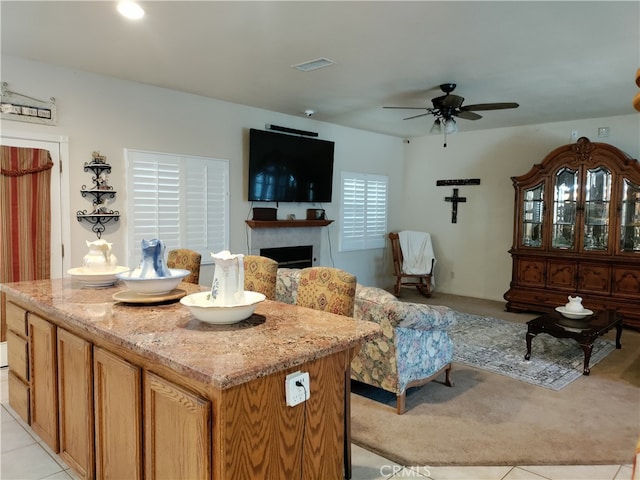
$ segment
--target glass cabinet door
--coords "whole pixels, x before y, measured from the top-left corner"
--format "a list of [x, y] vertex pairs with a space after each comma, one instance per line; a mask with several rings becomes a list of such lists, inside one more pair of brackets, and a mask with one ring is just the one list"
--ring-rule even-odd
[[544, 190], [544, 185], [542, 183], [529, 189], [524, 190], [523, 205], [522, 230], [521, 245], [529, 247], [540, 247], [542, 243], [543, 220], [544, 202], [543, 194]]
[[608, 250], [609, 238], [609, 214], [611, 194], [612, 175], [610, 171], [602, 166], [594, 169], [588, 169], [586, 174], [585, 191], [584, 218], [583, 246], [584, 250], [593, 251], [604, 251]]
[[640, 186], [624, 178], [623, 186], [621, 210], [620, 241], [620, 250], [623, 252], [640, 252]]
[[553, 212], [552, 245], [555, 248], [568, 249], [575, 249], [576, 227], [576, 211], [578, 196], [578, 176], [577, 172], [564, 167], [556, 174], [554, 184]]

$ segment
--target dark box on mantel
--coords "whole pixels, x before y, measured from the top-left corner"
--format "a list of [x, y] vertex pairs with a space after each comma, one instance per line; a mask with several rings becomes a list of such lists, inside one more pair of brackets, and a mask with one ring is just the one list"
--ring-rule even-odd
[[323, 209], [307, 209], [306, 214], [306, 219], [309, 220], [324, 220], [326, 219], [325, 214], [325, 210]]
[[253, 220], [273, 221], [277, 220], [277, 208], [253, 208]]

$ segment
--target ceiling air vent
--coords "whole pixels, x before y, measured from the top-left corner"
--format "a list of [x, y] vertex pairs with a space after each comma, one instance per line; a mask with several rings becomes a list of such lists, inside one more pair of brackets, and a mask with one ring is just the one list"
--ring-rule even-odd
[[296, 69], [301, 71], [306, 72], [333, 65], [334, 62], [326, 58], [320, 58], [302, 63], [295, 65], [291, 66]]

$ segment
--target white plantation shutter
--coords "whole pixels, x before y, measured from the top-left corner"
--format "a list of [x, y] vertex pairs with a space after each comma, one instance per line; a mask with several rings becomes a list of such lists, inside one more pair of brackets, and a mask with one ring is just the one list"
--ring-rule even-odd
[[388, 176], [347, 172], [342, 172], [342, 197], [341, 212], [342, 226], [340, 242], [340, 250], [342, 251], [384, 248], [387, 225], [387, 204]]
[[165, 243], [167, 251], [176, 248], [189, 248], [201, 253], [203, 262], [210, 261], [210, 252], [217, 252], [228, 248], [228, 186], [229, 170], [228, 161], [213, 158], [184, 156], [132, 150], [127, 150], [127, 201], [128, 266], [135, 267], [140, 261], [142, 239], [159, 238]]

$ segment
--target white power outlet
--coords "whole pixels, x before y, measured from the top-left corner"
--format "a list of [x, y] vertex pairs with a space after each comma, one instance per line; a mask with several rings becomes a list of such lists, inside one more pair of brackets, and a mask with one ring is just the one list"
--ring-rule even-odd
[[[304, 402], [310, 398], [310, 389], [309, 372], [301, 372], [297, 371], [286, 376], [285, 382], [286, 404], [292, 407]], [[298, 381], [302, 386], [295, 385]]]

